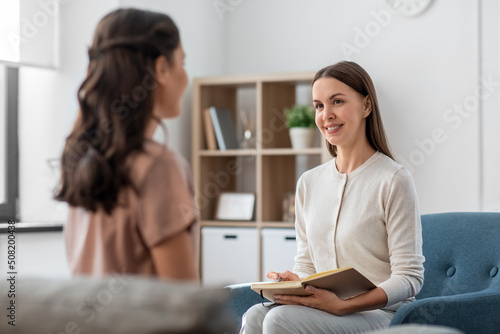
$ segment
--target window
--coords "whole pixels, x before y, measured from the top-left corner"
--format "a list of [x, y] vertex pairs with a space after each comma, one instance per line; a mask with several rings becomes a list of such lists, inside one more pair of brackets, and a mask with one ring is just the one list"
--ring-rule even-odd
[[2, 2], [0, 13], [0, 61], [8, 64], [37, 66], [49, 68], [57, 68], [58, 42], [59, 10], [59, 4], [63, 0], [9, 0]]
[[10, 219], [17, 218], [18, 183], [18, 126], [17, 122], [18, 110], [18, 69], [5, 67], [0, 65], [0, 222], [4, 222]]
[[19, 0], [15, 0], [11, 1], [7, 1], [2, 4], [2, 10], [0, 13], [0, 19], [2, 23], [0, 25], [0, 32], [2, 37], [0, 40], [0, 60], [15, 63], [20, 61], [20, 47], [14, 41], [21, 39], [12, 37], [20, 35], [20, 4]]

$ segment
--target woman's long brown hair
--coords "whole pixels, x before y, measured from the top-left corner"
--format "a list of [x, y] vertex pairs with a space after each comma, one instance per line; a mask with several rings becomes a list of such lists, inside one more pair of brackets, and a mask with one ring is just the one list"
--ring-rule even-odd
[[[366, 71], [359, 64], [349, 61], [344, 61], [328, 66], [318, 71], [315, 76], [312, 83], [313, 85], [319, 78], [334, 78], [349, 86], [365, 97], [369, 96], [372, 108], [372, 111], [366, 119], [366, 136], [371, 146], [375, 149], [394, 159], [391, 152], [383, 125], [380, 113], [375, 89], [372, 80]], [[337, 157], [337, 151], [336, 146], [326, 142], [328, 150], [333, 157]]]
[[61, 160], [61, 182], [54, 199], [95, 212], [98, 208], [102, 208], [109, 214], [117, 206], [119, 190], [128, 186], [135, 188], [130, 179], [127, 160], [132, 154], [143, 151], [146, 128], [151, 119], [155, 119], [152, 113], [154, 104], [153, 93], [157, 85], [155, 75], [155, 60], [163, 54], [171, 65], [173, 52], [179, 45], [180, 39], [178, 30], [174, 22], [165, 14], [135, 9], [118, 9], [105, 16], [98, 24], [89, 53], [89, 62], [87, 75], [78, 91], [79, 113], [71, 134], [67, 137]]

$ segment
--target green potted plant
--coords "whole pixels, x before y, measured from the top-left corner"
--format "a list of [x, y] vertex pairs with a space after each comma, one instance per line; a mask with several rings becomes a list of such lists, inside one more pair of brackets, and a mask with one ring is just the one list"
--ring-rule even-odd
[[292, 145], [292, 148], [297, 149], [307, 148], [312, 147], [316, 135], [315, 122], [315, 112], [311, 106], [300, 104], [302, 105], [296, 105], [290, 108], [286, 108], [284, 112], [286, 119], [286, 125], [289, 130], [290, 137]]

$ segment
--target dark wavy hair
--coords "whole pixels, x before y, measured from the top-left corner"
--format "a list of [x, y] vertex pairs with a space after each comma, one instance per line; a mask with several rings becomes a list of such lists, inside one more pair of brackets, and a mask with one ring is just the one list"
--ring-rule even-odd
[[[313, 85], [319, 78], [334, 78], [349, 86], [365, 97], [369, 96], [372, 108], [371, 112], [366, 119], [366, 136], [371, 146], [375, 149], [383, 153], [394, 160], [390, 148], [383, 125], [375, 89], [372, 81], [369, 75], [361, 66], [354, 62], [348, 61], [343, 61], [323, 68], [316, 73], [312, 83]], [[336, 146], [326, 141], [326, 145], [330, 154], [334, 157], [338, 156]]]
[[154, 94], [157, 84], [155, 74], [155, 62], [159, 56], [165, 56], [168, 62], [172, 64], [174, 50], [179, 46], [180, 40], [179, 31], [172, 19], [165, 14], [135, 9], [117, 9], [102, 18], [96, 29], [92, 45], [89, 49], [89, 62], [87, 75], [78, 91], [79, 113], [71, 133], [67, 138], [61, 160], [61, 181], [55, 195], [55, 199], [92, 211], [102, 208], [109, 214], [118, 204], [119, 191], [123, 188], [129, 186], [137, 190], [130, 180], [127, 160], [132, 154], [144, 151], [145, 133], [147, 126], [152, 119], [159, 121], [153, 114]]

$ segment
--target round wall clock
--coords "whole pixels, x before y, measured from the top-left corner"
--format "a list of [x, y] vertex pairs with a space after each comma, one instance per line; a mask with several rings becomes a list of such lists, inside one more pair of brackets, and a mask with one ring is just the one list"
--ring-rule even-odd
[[419, 15], [427, 9], [430, 4], [432, 0], [386, 0], [387, 5], [392, 13], [400, 15], [409, 17]]

